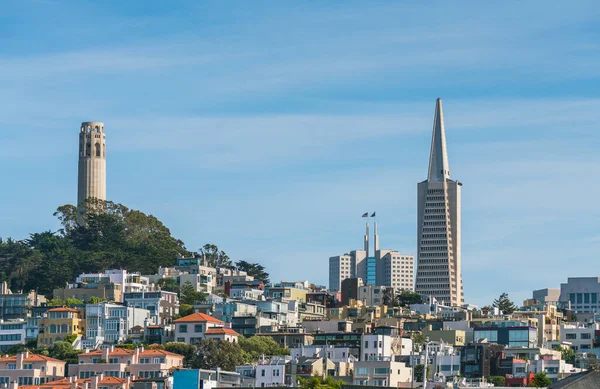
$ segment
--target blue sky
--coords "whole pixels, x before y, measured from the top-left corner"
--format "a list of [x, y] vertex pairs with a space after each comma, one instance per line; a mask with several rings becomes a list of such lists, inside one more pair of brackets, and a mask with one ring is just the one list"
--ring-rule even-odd
[[0, 13], [0, 158], [4, 185], [0, 191], [0, 236], [26, 237], [29, 232], [59, 228], [52, 214], [56, 206], [76, 201], [77, 138], [80, 121], [104, 120], [107, 133], [108, 198], [159, 217], [191, 250], [212, 241], [238, 260], [258, 261], [266, 265], [274, 280], [308, 279], [326, 285], [328, 257], [361, 247], [362, 212], [377, 210], [382, 246], [415, 255], [416, 237], [416, 183], [425, 179], [435, 99], [443, 97], [452, 177], [463, 182], [463, 274], [466, 300], [485, 305], [503, 291], [519, 302], [537, 288], [556, 287], [569, 276], [600, 276], [596, 267], [600, 249], [599, 158], [600, 10], [593, 1], [563, 2], [433, 2], [227, 1], [209, 2], [28, 0], [5, 2]]

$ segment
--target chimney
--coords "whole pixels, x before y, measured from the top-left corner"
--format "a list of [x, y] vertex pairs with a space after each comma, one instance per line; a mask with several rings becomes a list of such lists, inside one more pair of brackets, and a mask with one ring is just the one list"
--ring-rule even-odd
[[102, 374], [94, 376], [93, 376], [90, 381], [91, 387], [90, 389], [98, 389], [98, 384], [102, 377]]
[[76, 389], [78, 388], [77, 383], [75, 380], [71, 380], [70, 383], [71, 383], [70, 388], [71, 389]]
[[110, 347], [106, 347], [102, 349], [102, 359], [108, 361], [110, 352], [111, 352]]
[[18, 389], [18, 385], [19, 386], [17, 381], [13, 381], [12, 383], [11, 381], [9, 388], [12, 389]]
[[16, 369], [18, 370], [22, 370], [23, 368], [24, 356], [25, 352], [20, 352], [22, 353], [18, 353], [16, 357]]

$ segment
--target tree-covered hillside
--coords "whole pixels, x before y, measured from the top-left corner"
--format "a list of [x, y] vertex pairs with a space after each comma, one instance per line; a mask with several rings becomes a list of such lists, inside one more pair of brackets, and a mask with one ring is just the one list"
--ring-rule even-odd
[[54, 215], [60, 220], [63, 228], [56, 232], [32, 233], [28, 239], [21, 241], [10, 239], [0, 240], [0, 281], [7, 281], [13, 291], [37, 289], [41, 294], [51, 294], [54, 288], [63, 286], [68, 282], [73, 281], [81, 272], [94, 272], [114, 268], [122, 268], [147, 274], [154, 274], [160, 266], [173, 266], [179, 255], [193, 255], [185, 247], [182, 241], [173, 237], [167, 227], [155, 217], [110, 201], [90, 200], [82, 207], [68, 205], [60, 206]]

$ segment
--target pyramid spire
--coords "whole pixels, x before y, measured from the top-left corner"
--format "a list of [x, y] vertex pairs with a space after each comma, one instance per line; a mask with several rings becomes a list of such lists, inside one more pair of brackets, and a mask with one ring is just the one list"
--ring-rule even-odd
[[428, 176], [428, 181], [440, 182], [450, 178], [450, 171], [448, 159], [443, 114], [442, 101], [439, 97], [436, 102], [431, 148], [430, 157]]

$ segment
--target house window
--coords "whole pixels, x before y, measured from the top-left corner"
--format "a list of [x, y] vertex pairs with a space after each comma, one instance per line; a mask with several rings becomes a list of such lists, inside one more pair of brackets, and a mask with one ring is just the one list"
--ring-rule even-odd
[[195, 332], [198, 333], [202, 333], [203, 331], [203, 326], [201, 324], [197, 324], [196, 326], [195, 324]]
[[185, 325], [181, 324], [179, 327], [179, 332], [183, 333], [187, 333], [187, 325]]
[[264, 377], [265, 375], [265, 370], [262, 370], [261, 372], [261, 376]]

